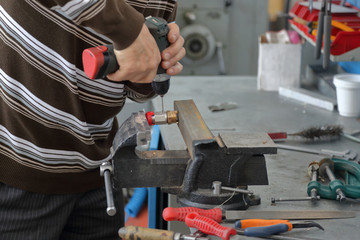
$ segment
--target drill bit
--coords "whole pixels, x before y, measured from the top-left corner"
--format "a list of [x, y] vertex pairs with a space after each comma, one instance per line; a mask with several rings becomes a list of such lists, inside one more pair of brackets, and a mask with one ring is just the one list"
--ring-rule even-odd
[[163, 95], [159, 96], [161, 97], [161, 101], [162, 109], [161, 113], [164, 113], [164, 106]]

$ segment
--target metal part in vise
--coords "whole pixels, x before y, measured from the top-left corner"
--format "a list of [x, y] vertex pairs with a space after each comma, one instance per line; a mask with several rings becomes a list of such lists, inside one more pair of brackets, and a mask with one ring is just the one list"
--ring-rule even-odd
[[[268, 181], [264, 154], [275, 154], [277, 150], [276, 146], [266, 133], [253, 133], [249, 134], [231, 133], [221, 133], [215, 138], [206, 125], [192, 100], [174, 101], [174, 111], [177, 111], [178, 126], [188, 150], [162, 150], [148, 151], [137, 147], [138, 142], [143, 143], [147, 139], [139, 139], [147, 136], [144, 132], [150, 132], [150, 128], [144, 112], [133, 114], [120, 128], [115, 138], [113, 149], [114, 184], [116, 188], [133, 187], [161, 187], [164, 192], [177, 195], [180, 205], [206, 208], [210, 208], [220, 205], [233, 194], [224, 191], [219, 195], [213, 195], [212, 185], [214, 181], [220, 181], [226, 186], [246, 189], [248, 185], [267, 185]], [[249, 194], [236, 192], [226, 204], [222, 205], [222, 209], [245, 209], [254, 202], [249, 198]]]
[[149, 125], [157, 125], [168, 124], [177, 123], [178, 119], [178, 112], [176, 111], [167, 111], [165, 112], [158, 112], [156, 113], [152, 112], [148, 112], [146, 113], [146, 117], [148, 121]]

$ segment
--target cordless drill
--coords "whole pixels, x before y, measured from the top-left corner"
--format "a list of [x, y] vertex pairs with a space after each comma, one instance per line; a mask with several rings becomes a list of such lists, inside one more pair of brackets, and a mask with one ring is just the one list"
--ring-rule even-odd
[[[107, 74], [112, 73], [118, 70], [119, 66], [117, 62], [116, 57], [113, 50], [114, 50], [112, 45], [107, 45], [105, 46], [99, 46], [91, 48], [85, 49], [82, 56], [83, 62], [84, 71], [87, 76], [91, 79], [104, 78]], [[164, 19], [148, 16], [150, 17], [145, 18], [145, 23], [153, 37], [155, 39], [160, 51], [160, 53], [166, 48], [170, 45], [168, 41], [168, 36], [169, 28], [166, 21]], [[162, 97], [168, 92], [170, 84], [170, 76], [166, 74], [166, 70], [161, 67], [161, 64], [159, 64], [156, 77], [152, 82], [152, 87], [156, 94], [160, 95]]]

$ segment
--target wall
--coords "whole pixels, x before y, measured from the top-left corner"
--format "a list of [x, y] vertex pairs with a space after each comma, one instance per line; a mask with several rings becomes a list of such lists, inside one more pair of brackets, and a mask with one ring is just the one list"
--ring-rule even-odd
[[[258, 36], [268, 30], [268, 1], [264, 0], [203, 0], [178, 0], [179, 4], [178, 13], [176, 21], [182, 30], [191, 25], [200, 25], [202, 29], [208, 29], [213, 37], [214, 42], [221, 42], [223, 46], [223, 54], [226, 74], [231, 75], [256, 75], [257, 71], [258, 43]], [[216, 49], [206, 61], [198, 60], [186, 61], [186, 59], [182, 61], [184, 68], [182, 75], [219, 75], [221, 69]], [[184, 14], [192, 11], [196, 18], [191, 24], [187, 23], [184, 17]], [[226, 2], [231, 3], [228, 7], [224, 6]]]

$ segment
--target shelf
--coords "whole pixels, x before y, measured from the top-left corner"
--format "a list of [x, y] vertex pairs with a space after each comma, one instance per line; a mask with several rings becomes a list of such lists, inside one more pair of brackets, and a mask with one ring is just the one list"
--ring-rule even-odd
[[[344, 31], [339, 29], [335, 27], [332, 27], [331, 34], [334, 38], [331, 44], [330, 51], [330, 59], [335, 62], [344, 61], [360, 61], [360, 18], [358, 15], [358, 10], [355, 8], [350, 8], [351, 11], [347, 13], [340, 12], [332, 13], [332, 20], [340, 23], [344, 25], [353, 29], [353, 31]], [[317, 22], [319, 11], [318, 9], [314, 9], [310, 14], [310, 12], [307, 5], [304, 5], [304, 2], [296, 2], [292, 9], [291, 8], [290, 14], [293, 18], [289, 20], [291, 27], [300, 34], [303, 38], [314, 46], [316, 41], [316, 35], [313, 34], [309, 26], [302, 22]], [[341, 3], [339, 1], [333, 1], [333, 5]], [[300, 19], [300, 21], [295, 19]]]

